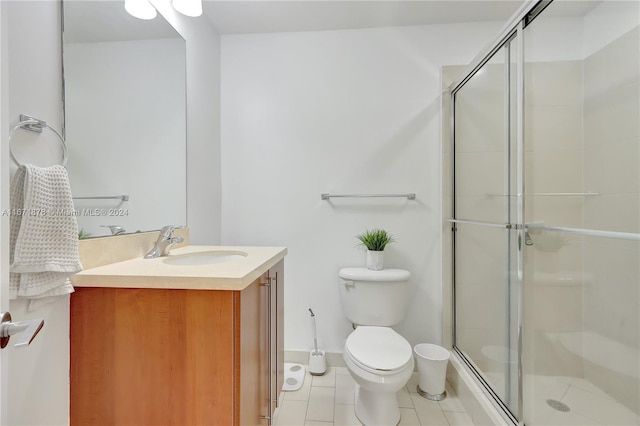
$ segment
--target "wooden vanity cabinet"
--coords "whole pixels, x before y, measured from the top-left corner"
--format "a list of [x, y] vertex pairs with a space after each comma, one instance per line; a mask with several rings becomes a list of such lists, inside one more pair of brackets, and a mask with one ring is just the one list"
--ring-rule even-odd
[[91, 287], [78, 287], [71, 297], [71, 314], [70, 425], [269, 425], [283, 381], [283, 260], [266, 273], [241, 291], [219, 290], [191, 290]]

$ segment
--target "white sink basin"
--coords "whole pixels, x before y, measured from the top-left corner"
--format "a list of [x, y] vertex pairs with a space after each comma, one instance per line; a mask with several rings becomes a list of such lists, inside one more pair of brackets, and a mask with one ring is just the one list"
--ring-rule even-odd
[[199, 252], [177, 255], [170, 255], [163, 260], [164, 264], [187, 266], [208, 265], [232, 262], [244, 259], [247, 257], [247, 253], [240, 251], [229, 251], [221, 250], [219, 251], [209, 251]]

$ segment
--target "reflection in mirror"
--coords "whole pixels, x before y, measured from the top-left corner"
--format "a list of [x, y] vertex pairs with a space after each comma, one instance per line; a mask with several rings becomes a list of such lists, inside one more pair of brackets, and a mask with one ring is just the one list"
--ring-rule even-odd
[[69, 151], [68, 170], [82, 236], [94, 237], [158, 229], [167, 224], [186, 225], [186, 131], [185, 42], [161, 15], [150, 21], [139, 20], [126, 13], [123, 1], [63, 1], [64, 21], [63, 44], [64, 78], [65, 134]]

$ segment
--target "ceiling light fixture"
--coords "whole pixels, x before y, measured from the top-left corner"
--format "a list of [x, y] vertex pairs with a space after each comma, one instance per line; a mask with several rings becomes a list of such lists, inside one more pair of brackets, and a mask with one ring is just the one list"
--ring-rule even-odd
[[124, 5], [126, 11], [131, 15], [139, 19], [148, 20], [154, 19], [157, 15], [157, 11], [151, 4], [148, 0], [125, 0]]
[[202, 0], [172, 0], [172, 4], [174, 9], [180, 13], [187, 16], [192, 17], [197, 17], [202, 15]]

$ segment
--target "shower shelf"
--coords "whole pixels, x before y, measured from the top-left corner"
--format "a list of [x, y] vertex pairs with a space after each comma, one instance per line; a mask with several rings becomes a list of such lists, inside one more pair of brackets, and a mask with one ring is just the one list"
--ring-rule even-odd
[[[594, 192], [558, 192], [556, 193], [539, 193], [527, 194], [525, 195], [542, 196], [593, 196], [600, 195], [600, 193]], [[509, 195], [501, 194], [487, 194], [488, 197], [502, 197], [517, 196], [521, 196], [521, 194], [513, 194]]]
[[591, 192], [578, 192], [574, 193], [568, 192], [564, 193], [558, 192], [560, 193], [535, 193], [532, 195], [537, 196], [591, 196], [600, 195], [599, 193]]

